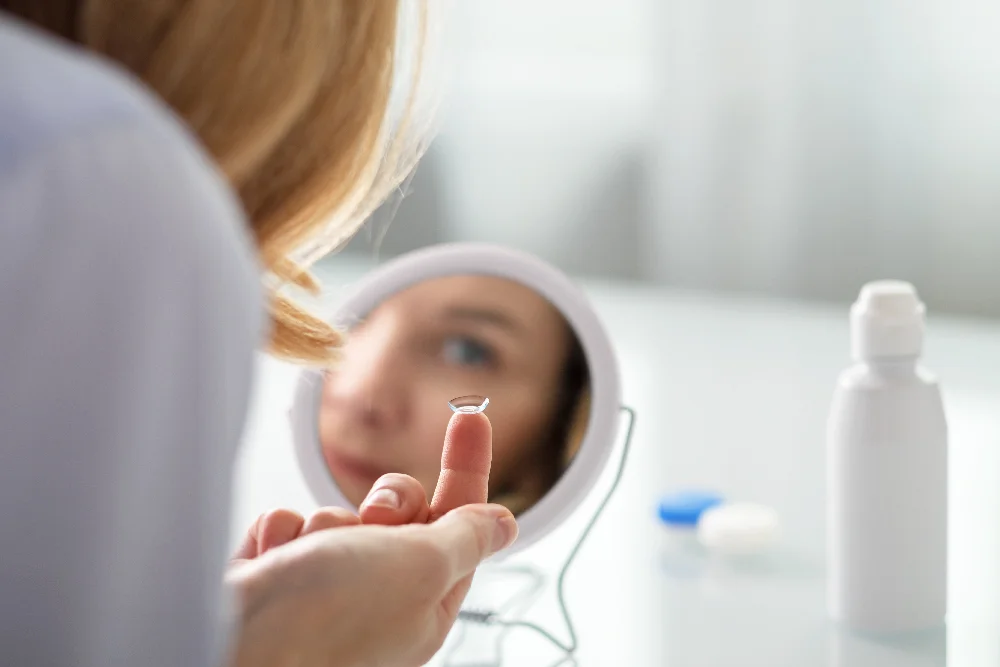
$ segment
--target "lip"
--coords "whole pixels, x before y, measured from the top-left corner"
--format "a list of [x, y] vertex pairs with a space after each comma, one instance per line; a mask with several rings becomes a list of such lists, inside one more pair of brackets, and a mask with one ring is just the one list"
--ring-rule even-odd
[[325, 457], [333, 473], [338, 476], [343, 475], [355, 481], [360, 482], [369, 488], [378, 479], [390, 471], [384, 467], [350, 456], [328, 450]]

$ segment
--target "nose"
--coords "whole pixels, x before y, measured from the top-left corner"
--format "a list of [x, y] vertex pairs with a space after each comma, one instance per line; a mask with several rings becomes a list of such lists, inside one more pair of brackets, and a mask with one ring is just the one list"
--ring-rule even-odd
[[368, 326], [350, 336], [344, 349], [340, 367], [333, 373], [330, 391], [333, 402], [343, 410], [348, 418], [368, 429], [386, 430], [400, 428], [409, 419], [410, 407], [407, 377], [412, 365], [403, 343], [394, 334], [394, 327], [388, 322], [376, 327]]

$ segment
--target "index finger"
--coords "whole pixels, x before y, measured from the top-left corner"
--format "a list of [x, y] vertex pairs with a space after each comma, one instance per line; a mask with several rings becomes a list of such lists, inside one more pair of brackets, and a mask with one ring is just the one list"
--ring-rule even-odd
[[492, 458], [492, 428], [489, 420], [484, 413], [456, 413], [451, 416], [445, 435], [440, 474], [430, 507], [430, 515], [432, 520], [462, 505], [483, 503], [487, 501], [489, 476]]

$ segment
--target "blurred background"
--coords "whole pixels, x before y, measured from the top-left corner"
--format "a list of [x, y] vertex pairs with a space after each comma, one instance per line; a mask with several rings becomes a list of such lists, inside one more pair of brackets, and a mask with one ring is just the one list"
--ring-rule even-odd
[[646, 282], [685, 288], [848, 302], [864, 281], [896, 277], [914, 282], [932, 310], [976, 317], [1000, 317], [1000, 1], [984, 0], [461, 0], [452, 3], [447, 29], [451, 55], [441, 132], [401, 201], [389, 202], [343, 252], [386, 259], [414, 248], [445, 241], [490, 241], [534, 252], [573, 275]]

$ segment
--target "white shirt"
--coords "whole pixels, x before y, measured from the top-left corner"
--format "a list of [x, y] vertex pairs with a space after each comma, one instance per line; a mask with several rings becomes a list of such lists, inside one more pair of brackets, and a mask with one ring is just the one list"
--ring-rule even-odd
[[232, 466], [246, 419], [255, 352], [265, 331], [259, 269], [239, 203], [188, 132], [142, 86], [110, 65], [0, 15], [0, 664], [21, 667], [205, 667], [221, 662], [224, 642], [222, 579], [228, 548]]

